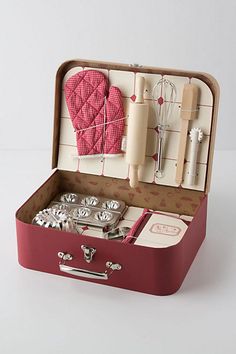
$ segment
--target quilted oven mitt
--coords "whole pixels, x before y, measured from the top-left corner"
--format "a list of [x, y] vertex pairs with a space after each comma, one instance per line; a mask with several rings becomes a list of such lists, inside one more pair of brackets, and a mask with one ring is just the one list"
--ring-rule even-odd
[[65, 86], [65, 95], [68, 108], [73, 126], [76, 132], [76, 136], [78, 153], [80, 158], [103, 154], [112, 157], [118, 154], [122, 153], [121, 148], [121, 142], [124, 129], [124, 112], [121, 94], [120, 90], [116, 87], [112, 86], [108, 89], [108, 80], [102, 72], [91, 70], [85, 70], [76, 74], [67, 80]]

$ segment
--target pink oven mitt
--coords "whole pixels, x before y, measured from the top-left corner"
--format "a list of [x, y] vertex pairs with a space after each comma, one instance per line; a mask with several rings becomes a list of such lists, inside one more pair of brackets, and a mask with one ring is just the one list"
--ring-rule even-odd
[[91, 70], [85, 70], [80, 72], [68, 79], [65, 85], [65, 95], [68, 108], [73, 126], [76, 132], [77, 145], [79, 157], [90, 157], [97, 155], [114, 156], [121, 153], [121, 142], [124, 129], [124, 112], [121, 93], [119, 89], [113, 86], [108, 89], [108, 80], [102, 72]]

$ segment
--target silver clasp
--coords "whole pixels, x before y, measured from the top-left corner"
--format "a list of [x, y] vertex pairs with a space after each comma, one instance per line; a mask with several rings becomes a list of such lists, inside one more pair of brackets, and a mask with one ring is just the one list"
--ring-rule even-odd
[[137, 63], [132, 63], [128, 65], [131, 67], [136, 68], [141, 68], [144, 66]]
[[89, 247], [85, 245], [81, 245], [81, 250], [83, 251], [84, 255], [84, 260], [88, 263], [90, 263], [91, 262], [93, 257], [96, 252], [96, 249], [92, 247]]
[[62, 252], [58, 252], [58, 257], [62, 259], [64, 261], [69, 261], [73, 259], [73, 256], [71, 254]]

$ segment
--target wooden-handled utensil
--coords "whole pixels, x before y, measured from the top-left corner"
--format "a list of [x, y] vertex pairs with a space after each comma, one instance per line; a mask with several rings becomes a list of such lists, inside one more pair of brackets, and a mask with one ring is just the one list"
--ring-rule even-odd
[[189, 121], [195, 119], [197, 115], [198, 88], [195, 84], [189, 84], [185, 84], [184, 88], [183, 93], [181, 108], [181, 124], [180, 137], [178, 155], [177, 161], [176, 178], [176, 183], [179, 185], [183, 182], [183, 172], [185, 155], [187, 139], [188, 133]]
[[155, 175], [158, 179], [164, 177], [164, 173], [162, 164], [164, 143], [165, 137], [165, 133], [168, 127], [169, 122], [172, 115], [174, 104], [175, 103], [177, 90], [173, 82], [165, 78], [161, 78], [154, 86], [152, 92], [152, 101], [154, 110], [156, 115], [158, 132], [158, 143], [157, 162]]
[[130, 103], [129, 112], [128, 130], [127, 137], [126, 160], [130, 167], [130, 171], [129, 175], [130, 181], [130, 186], [133, 188], [137, 187], [138, 183], [138, 170], [140, 165], [144, 164], [145, 159], [146, 147], [147, 134], [148, 116], [148, 104], [144, 103], [143, 96], [145, 80], [144, 77], [138, 76], [136, 80], [136, 98], [135, 102]]

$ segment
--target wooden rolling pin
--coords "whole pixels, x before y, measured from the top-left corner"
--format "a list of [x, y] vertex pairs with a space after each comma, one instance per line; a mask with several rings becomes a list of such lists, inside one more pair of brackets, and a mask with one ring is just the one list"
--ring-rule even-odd
[[197, 115], [198, 90], [198, 87], [194, 84], [185, 84], [183, 92], [181, 108], [181, 124], [180, 137], [178, 155], [177, 163], [176, 178], [176, 182], [179, 186], [183, 180], [183, 172], [185, 155], [187, 139], [188, 133], [189, 121], [195, 119]]
[[136, 98], [135, 102], [130, 103], [129, 112], [128, 130], [127, 137], [126, 160], [130, 167], [129, 177], [130, 179], [130, 186], [133, 188], [137, 187], [138, 183], [138, 170], [140, 165], [144, 164], [145, 159], [146, 147], [147, 134], [148, 116], [148, 104], [144, 102], [143, 96], [145, 80], [144, 77], [137, 76], [136, 81]]

